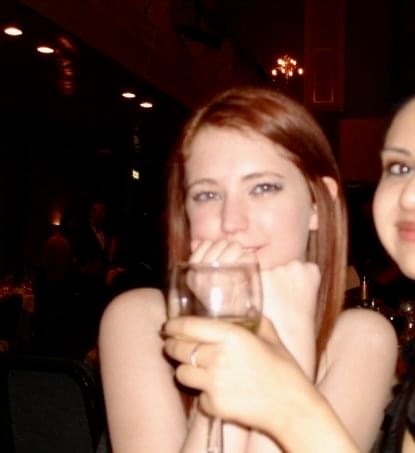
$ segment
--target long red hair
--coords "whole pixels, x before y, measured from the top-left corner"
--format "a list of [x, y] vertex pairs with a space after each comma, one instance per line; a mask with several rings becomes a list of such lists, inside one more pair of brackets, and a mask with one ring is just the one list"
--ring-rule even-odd
[[[211, 126], [241, 130], [251, 130], [288, 150], [287, 156], [300, 170], [308, 182], [309, 188], [319, 216], [319, 229], [310, 233], [307, 259], [318, 264], [322, 277], [318, 295], [317, 316], [316, 322], [318, 330], [317, 343], [318, 358], [324, 349], [337, 317], [343, 305], [347, 254], [347, 221], [345, 203], [338, 168], [329, 144], [321, 129], [308, 111], [297, 102], [278, 92], [265, 89], [248, 87], [232, 89], [219, 95], [195, 113], [185, 126], [181, 140], [172, 157], [169, 170], [168, 193], [168, 245], [169, 267], [175, 262], [188, 259], [190, 252], [190, 237], [188, 220], [185, 211], [185, 167], [189, 146], [200, 129], [206, 126]], [[338, 195], [334, 200], [322, 179], [325, 175], [337, 181]]]

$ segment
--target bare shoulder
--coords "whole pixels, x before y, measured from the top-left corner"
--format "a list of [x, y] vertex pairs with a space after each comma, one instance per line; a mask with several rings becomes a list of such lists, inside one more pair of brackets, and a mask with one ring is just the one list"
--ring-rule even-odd
[[371, 310], [352, 308], [342, 312], [336, 323], [325, 350], [318, 371], [318, 382], [324, 382], [334, 369], [341, 370], [342, 375], [348, 375], [350, 369], [356, 374], [362, 379], [366, 375], [371, 376], [376, 375], [385, 377], [385, 388], [389, 389], [396, 365], [398, 350], [398, 343], [395, 331], [390, 321], [380, 313]]
[[121, 323], [125, 325], [138, 322], [145, 322], [147, 326], [154, 325], [158, 326], [165, 321], [166, 317], [165, 299], [161, 291], [154, 288], [140, 288], [127, 291], [114, 298], [109, 304], [105, 310], [102, 318], [100, 330], [106, 330], [108, 325], [117, 324]]
[[329, 343], [340, 346], [344, 343], [358, 347], [360, 345], [366, 348], [386, 348], [391, 351], [397, 350], [397, 339], [395, 331], [391, 323], [386, 317], [379, 313], [372, 310], [366, 309], [352, 308], [341, 313], [336, 323], [331, 337]]

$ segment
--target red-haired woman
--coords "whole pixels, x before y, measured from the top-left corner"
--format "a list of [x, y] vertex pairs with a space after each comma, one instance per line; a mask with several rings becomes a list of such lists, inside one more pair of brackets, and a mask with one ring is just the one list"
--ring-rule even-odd
[[[242, 88], [227, 91], [196, 112], [185, 128], [182, 140], [172, 157], [169, 182], [168, 240], [169, 264], [185, 260], [197, 262], [237, 262], [251, 255], [259, 262], [264, 296], [264, 319], [258, 338], [238, 327], [208, 319], [181, 319], [167, 322], [164, 331], [168, 338], [159, 334], [167, 318], [163, 294], [153, 289], [140, 289], [123, 294], [111, 303], [103, 317], [100, 335], [102, 373], [111, 439], [115, 452], [204, 452], [207, 428], [207, 412], [224, 418], [224, 451], [235, 453], [263, 453], [283, 451], [369, 451], [378, 433], [390, 392], [397, 354], [397, 344], [393, 328], [381, 314], [361, 309], [342, 310], [345, 280], [346, 252], [346, 212], [337, 166], [326, 138], [312, 117], [301, 105], [279, 93], [259, 88]], [[202, 390], [199, 403], [189, 416], [184, 408], [177, 380], [186, 386]], [[327, 432], [315, 431], [320, 415], [331, 414], [326, 423], [332, 426]], [[176, 370], [163, 353], [182, 363]]]

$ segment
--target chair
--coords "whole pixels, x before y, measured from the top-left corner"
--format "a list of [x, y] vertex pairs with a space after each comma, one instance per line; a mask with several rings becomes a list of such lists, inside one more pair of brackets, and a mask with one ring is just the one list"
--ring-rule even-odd
[[22, 357], [5, 354], [0, 354], [0, 451], [6, 453], [95, 453], [100, 439], [105, 433], [105, 414], [101, 391], [92, 371], [81, 362], [69, 359], [31, 356]]

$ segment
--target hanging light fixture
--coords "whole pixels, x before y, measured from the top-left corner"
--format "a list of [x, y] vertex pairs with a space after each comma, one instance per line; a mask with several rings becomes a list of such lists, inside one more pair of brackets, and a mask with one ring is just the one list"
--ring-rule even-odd
[[274, 81], [279, 75], [283, 77], [287, 80], [297, 75], [303, 75], [304, 71], [303, 68], [299, 67], [297, 61], [288, 55], [286, 53], [283, 57], [279, 57], [274, 65], [271, 70], [271, 75]]

